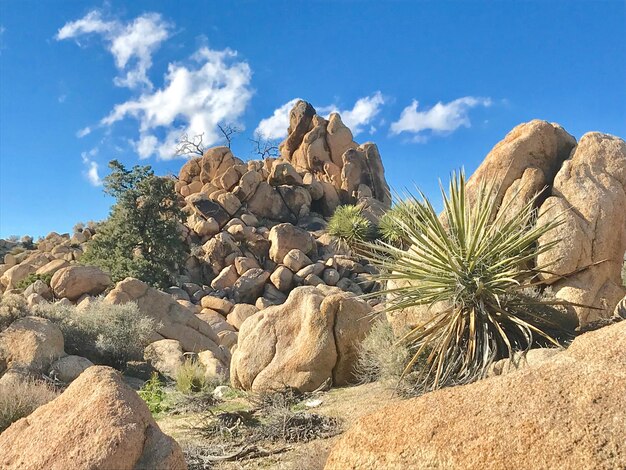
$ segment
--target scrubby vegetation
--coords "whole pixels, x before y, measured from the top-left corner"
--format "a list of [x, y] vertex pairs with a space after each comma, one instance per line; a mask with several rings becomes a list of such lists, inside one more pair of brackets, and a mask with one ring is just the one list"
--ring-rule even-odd
[[558, 302], [526, 297], [522, 290], [532, 285], [542, 267], [529, 267], [539, 252], [551, 249], [552, 243], [537, 249], [538, 238], [558, 225], [557, 219], [540, 226], [534, 225], [536, 198], [518, 210], [503, 206], [498, 214], [494, 187], [484, 183], [478, 190], [471, 205], [466, 192], [465, 175], [452, 177], [448, 195], [442, 190], [444, 212], [441, 218], [427, 198], [410, 206], [410, 211], [397, 223], [404, 233], [402, 237], [410, 242], [410, 249], [404, 250], [388, 243], [370, 244], [370, 259], [381, 268], [380, 281], [400, 281], [384, 293], [390, 294], [387, 306], [389, 311], [412, 307], [433, 307], [431, 321], [409, 332], [403, 339], [416, 351], [405, 366], [404, 374], [411, 372], [417, 361], [424, 360], [425, 364], [417, 378], [418, 386], [423, 392], [445, 386], [470, 382], [483, 375], [493, 360], [512, 356], [514, 351], [526, 350], [538, 341], [559, 346], [570, 337], [572, 325], [566, 324], [560, 311], [554, 307]]
[[90, 242], [87, 250], [81, 259], [81, 263], [96, 265], [109, 272], [115, 282], [130, 276], [140, 279], [156, 287], [165, 287], [171, 285], [173, 276], [184, 259], [184, 244], [179, 231], [179, 225], [183, 218], [172, 179], [156, 176], [149, 166], [135, 166], [129, 171], [120, 163], [114, 160], [109, 165], [113, 172], [104, 179], [105, 192], [116, 199], [108, 219], [99, 225], [97, 233]]
[[166, 410], [167, 408], [164, 403], [165, 397], [164, 384], [159, 377], [158, 373], [154, 372], [151, 377], [138, 392], [140, 396], [146, 403], [152, 414], [158, 414]]
[[378, 227], [378, 232], [381, 239], [385, 242], [398, 247], [407, 248], [410, 244], [410, 240], [408, 237], [408, 230], [404, 229], [404, 225], [411, 224], [416, 213], [415, 206], [420, 205], [420, 202], [410, 194], [406, 194], [404, 199], [395, 201], [394, 206], [384, 214], [380, 219]]
[[187, 359], [183, 365], [179, 369], [176, 375], [176, 389], [180, 392], [184, 394], [200, 393], [210, 388], [214, 388], [218, 382], [212, 382], [207, 378], [205, 368], [197, 360]]
[[14, 422], [22, 418], [27, 416], [39, 407], [51, 401], [57, 397], [58, 393], [52, 386], [45, 382], [37, 380], [29, 379], [21, 380], [18, 379], [14, 380], [7, 380], [0, 383], [0, 434]]
[[22, 295], [8, 293], [0, 295], [0, 332], [7, 328], [11, 323], [19, 318], [29, 315], [29, 310], [25, 299]]
[[38, 274], [32, 273], [18, 283], [16, 286], [19, 289], [25, 289], [35, 282], [39, 280], [43, 281], [46, 285], [50, 286], [50, 283], [53, 275], [52, 273], [48, 274]]
[[342, 244], [351, 249], [358, 247], [358, 245], [373, 238], [375, 234], [375, 229], [369, 220], [363, 216], [361, 208], [353, 205], [344, 205], [338, 207], [328, 222], [327, 230], [329, 234], [337, 239]]
[[144, 349], [156, 327], [154, 320], [143, 315], [134, 303], [128, 303], [121, 305], [114, 305], [107, 303], [102, 299], [97, 299], [81, 310], [75, 307], [57, 304], [44, 304], [35, 309], [34, 314], [47, 318], [57, 324], [62, 330], [65, 341], [65, 349], [67, 353], [85, 357], [97, 364], [103, 364], [118, 368], [122, 368], [127, 361], [142, 359]]

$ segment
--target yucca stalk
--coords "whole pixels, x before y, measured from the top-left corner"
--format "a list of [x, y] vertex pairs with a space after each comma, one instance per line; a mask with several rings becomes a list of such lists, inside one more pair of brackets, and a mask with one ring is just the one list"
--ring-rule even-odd
[[418, 389], [427, 391], [450, 385], [467, 383], [483, 376], [492, 362], [501, 358], [512, 358], [515, 351], [526, 351], [536, 342], [549, 343], [557, 347], [569, 338], [574, 326], [555, 306], [563, 304], [534, 298], [524, 294], [524, 290], [537, 283], [536, 275], [546, 267], [532, 267], [537, 255], [553, 248], [556, 242], [538, 245], [539, 238], [560, 224], [559, 218], [540, 225], [535, 224], [537, 196], [516, 211], [512, 205], [498, 209], [494, 184], [481, 184], [471, 204], [468, 200], [465, 175], [452, 175], [448, 194], [441, 188], [444, 210], [440, 216], [422, 192], [420, 201], [411, 196], [405, 206], [405, 211], [395, 221], [409, 247], [405, 250], [388, 243], [367, 244], [370, 260], [380, 268], [379, 281], [394, 281], [398, 284], [382, 292], [387, 295], [387, 312], [418, 306], [429, 306], [433, 312], [431, 319], [408, 333], [401, 341], [408, 341], [415, 353], [405, 368], [405, 374], [413, 370], [418, 359], [426, 365], [417, 372]]

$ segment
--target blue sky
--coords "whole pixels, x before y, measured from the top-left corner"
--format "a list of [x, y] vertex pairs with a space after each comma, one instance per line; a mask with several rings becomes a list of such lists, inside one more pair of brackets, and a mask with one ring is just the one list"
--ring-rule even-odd
[[0, 0], [0, 236], [70, 231], [75, 222], [105, 219], [111, 203], [97, 183], [107, 173], [107, 162], [115, 157], [127, 165], [151, 164], [159, 174], [176, 173], [184, 161], [172, 158], [174, 138], [184, 131], [202, 130], [208, 140], [214, 139], [217, 122], [232, 122], [244, 129], [233, 143], [234, 153], [243, 158], [251, 157], [249, 138], [257, 130], [279, 138], [287, 103], [299, 96], [323, 111], [339, 110], [346, 121], [360, 130], [355, 140], [377, 142], [391, 187], [398, 189], [415, 184], [436, 198], [438, 178], [447, 179], [450, 172], [463, 166], [471, 174], [488, 151], [516, 124], [535, 118], [558, 122], [578, 138], [588, 130], [626, 136], [626, 14], [624, 1], [464, 2], [217, 2], [113, 1], [105, 2]]

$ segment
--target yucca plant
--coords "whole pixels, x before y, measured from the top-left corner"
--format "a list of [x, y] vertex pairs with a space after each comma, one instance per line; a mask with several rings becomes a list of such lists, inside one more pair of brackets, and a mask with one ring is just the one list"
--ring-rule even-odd
[[343, 205], [338, 207], [330, 219], [327, 226], [327, 230], [329, 234], [337, 239], [339, 243], [351, 249], [355, 249], [361, 244], [371, 239], [374, 233], [374, 228], [371, 222], [363, 215], [360, 207], [352, 205]]
[[384, 241], [395, 246], [407, 248], [411, 241], [407, 237], [407, 233], [402, 224], [411, 224], [416, 212], [413, 206], [421, 204], [411, 194], [405, 194], [403, 198], [398, 197], [392, 208], [383, 214], [378, 223], [378, 233], [380, 237]]
[[545, 267], [532, 267], [537, 255], [553, 248], [556, 242], [538, 246], [538, 238], [560, 224], [559, 218], [540, 225], [535, 224], [536, 212], [536, 196], [518, 211], [509, 206], [498, 209], [494, 184], [482, 184], [475, 194], [472, 205], [468, 201], [465, 175], [452, 175], [448, 194], [441, 188], [444, 210], [440, 216], [422, 192], [420, 201], [413, 197], [405, 206], [408, 210], [395, 220], [409, 246], [407, 251], [385, 241], [368, 245], [370, 260], [381, 269], [379, 281], [394, 281], [394, 285], [382, 292], [388, 296], [387, 311], [419, 306], [431, 307], [432, 315], [430, 320], [409, 332], [401, 341], [407, 341], [416, 352], [403, 372], [415, 374], [414, 366], [418, 360], [426, 366], [417, 372], [419, 391], [427, 391], [450, 385], [468, 383], [482, 376], [493, 361], [512, 356], [514, 351], [525, 351], [538, 342], [558, 346], [570, 337], [576, 323], [555, 307], [564, 304], [556, 300], [550, 301], [528, 295], [529, 287], [537, 285], [537, 274]]

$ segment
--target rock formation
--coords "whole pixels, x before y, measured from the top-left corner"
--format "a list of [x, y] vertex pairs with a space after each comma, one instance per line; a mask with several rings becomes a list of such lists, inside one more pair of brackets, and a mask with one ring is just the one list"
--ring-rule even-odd
[[300, 287], [293, 290], [283, 305], [271, 307], [254, 314], [243, 322], [240, 329], [238, 345], [231, 363], [231, 381], [233, 386], [247, 390], [269, 390], [286, 386], [293, 387], [303, 391], [315, 390], [330, 378], [333, 384], [340, 386], [354, 382], [354, 367], [357, 356], [357, 346], [370, 330], [372, 309], [367, 303], [335, 287], [320, 286], [316, 287]]
[[558, 468], [576, 469], [583, 468], [626, 468], [626, 409], [623, 404], [626, 391], [626, 321], [578, 337], [567, 350], [556, 355], [537, 366], [468, 385], [444, 389], [382, 409], [359, 420], [334, 446], [325, 466], [325, 470], [370, 469], [457, 469], [518, 468], [535, 469]]

